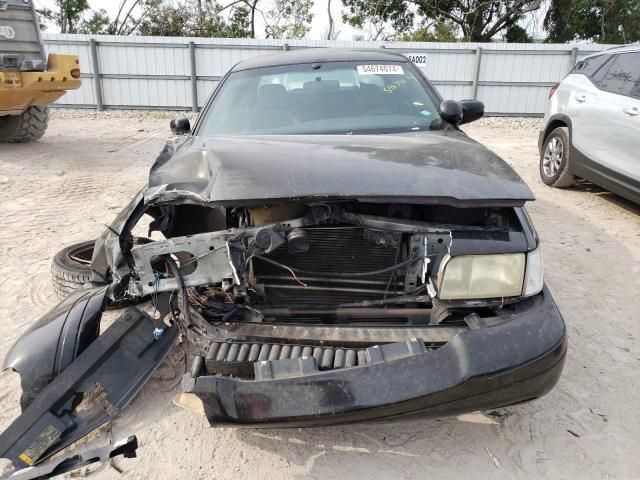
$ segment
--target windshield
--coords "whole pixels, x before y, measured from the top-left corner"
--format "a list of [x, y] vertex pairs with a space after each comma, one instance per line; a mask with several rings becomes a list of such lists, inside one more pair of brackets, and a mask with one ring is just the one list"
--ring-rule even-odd
[[233, 72], [225, 81], [208, 110], [204, 112], [198, 135], [318, 134], [388, 133], [440, 129], [442, 125], [435, 106], [437, 101], [434, 95], [420, 83], [407, 63], [375, 62], [329, 62], [325, 63], [292, 65]]

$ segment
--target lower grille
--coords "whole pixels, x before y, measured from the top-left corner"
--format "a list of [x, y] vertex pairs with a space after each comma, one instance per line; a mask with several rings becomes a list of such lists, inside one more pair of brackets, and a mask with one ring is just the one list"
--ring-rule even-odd
[[308, 357], [314, 357], [318, 366], [322, 370], [354, 367], [367, 363], [366, 349], [354, 349], [282, 344], [246, 343], [216, 342], [211, 345], [205, 361], [207, 372], [212, 373], [235, 374], [244, 367], [247, 366], [253, 369], [252, 362], [294, 359]]
[[296, 280], [286, 269], [258, 260], [252, 261], [257, 282], [263, 286], [267, 298], [271, 303], [301, 306], [335, 305], [346, 303], [383, 298], [386, 292], [402, 291], [403, 277], [392, 277], [392, 272], [366, 276], [342, 277], [335, 273], [357, 273], [384, 269], [397, 263], [397, 249], [378, 245], [364, 238], [364, 229], [360, 227], [318, 227], [306, 229], [310, 247], [306, 253], [289, 254], [286, 247], [282, 247], [269, 254], [269, 258], [295, 269], [317, 272], [318, 275], [298, 274]]
[[[305, 371], [330, 370], [348, 368], [398, 359], [428, 351], [423, 341], [413, 338], [409, 340], [390, 344], [376, 345], [362, 349], [353, 349], [337, 347], [326, 347], [289, 344], [240, 343], [222, 342], [212, 343], [206, 357], [205, 363], [208, 374], [220, 374], [244, 377], [251, 377], [254, 373], [256, 378], [261, 377], [273, 378], [277, 376], [301, 374]], [[302, 363], [306, 363], [306, 369]]]

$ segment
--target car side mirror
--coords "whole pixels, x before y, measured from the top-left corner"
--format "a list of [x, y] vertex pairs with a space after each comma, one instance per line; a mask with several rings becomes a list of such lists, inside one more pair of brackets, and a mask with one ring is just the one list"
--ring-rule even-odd
[[189, 134], [191, 130], [190, 123], [187, 118], [180, 118], [176, 119], [172, 119], [170, 122], [170, 129], [173, 134], [178, 135]]
[[461, 103], [453, 100], [445, 100], [440, 103], [438, 109], [438, 113], [441, 118], [446, 122], [454, 126], [459, 124], [463, 119], [463, 109]]
[[459, 102], [462, 106], [463, 114], [462, 121], [461, 119], [460, 124], [464, 124], [472, 122], [480, 118], [484, 115], [484, 106], [483, 102], [475, 100], [463, 100]]

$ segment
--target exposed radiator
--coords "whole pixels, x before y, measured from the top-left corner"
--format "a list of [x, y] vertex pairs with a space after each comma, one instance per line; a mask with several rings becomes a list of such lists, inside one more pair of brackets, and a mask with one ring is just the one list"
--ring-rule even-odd
[[347, 226], [345, 227], [321, 227], [307, 228], [310, 248], [306, 253], [289, 254], [285, 245], [274, 251], [267, 257], [290, 267], [320, 273], [321, 275], [297, 274], [298, 279], [307, 286], [302, 285], [294, 279], [290, 272], [280, 267], [258, 260], [252, 261], [257, 282], [263, 286], [266, 296], [271, 303], [301, 306], [329, 306], [345, 303], [384, 298], [386, 289], [388, 295], [392, 295], [395, 291], [402, 291], [402, 274], [392, 278], [392, 271], [380, 274], [345, 278], [337, 276], [336, 273], [353, 273], [380, 270], [391, 266], [400, 261], [396, 256], [398, 249], [378, 245], [364, 238], [364, 228]]

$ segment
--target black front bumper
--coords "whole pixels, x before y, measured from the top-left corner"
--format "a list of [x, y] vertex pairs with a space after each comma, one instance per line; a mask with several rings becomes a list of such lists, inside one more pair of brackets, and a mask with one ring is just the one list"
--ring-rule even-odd
[[202, 402], [205, 414], [212, 426], [314, 426], [344, 423], [409, 414], [444, 415], [501, 407], [537, 398], [548, 392], [556, 383], [562, 370], [567, 347], [566, 331], [563, 320], [549, 291], [545, 288], [540, 294], [517, 304], [503, 314], [503, 321], [496, 325], [462, 332], [440, 348], [410, 355], [404, 358], [356, 367], [325, 371], [303, 369], [289, 378], [250, 380], [216, 376], [200, 376], [183, 382], [185, 392], [195, 394]]

